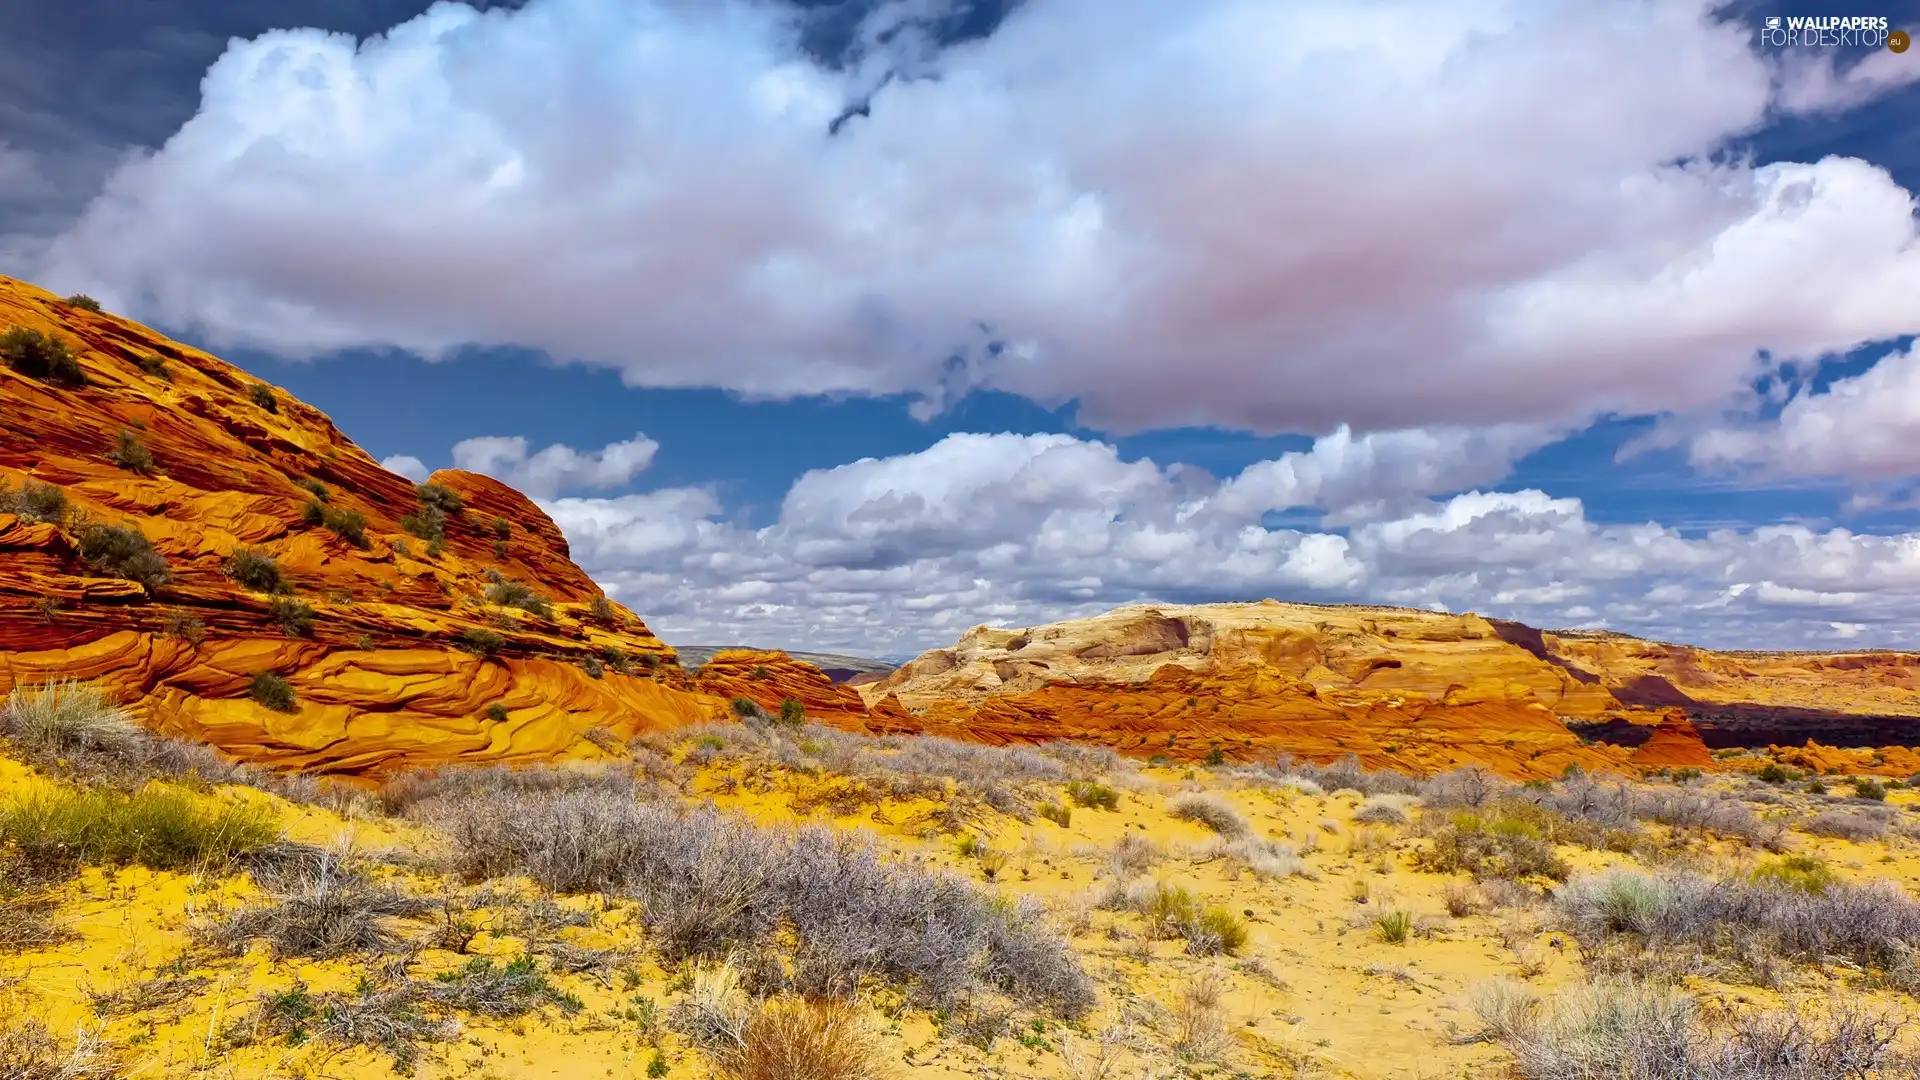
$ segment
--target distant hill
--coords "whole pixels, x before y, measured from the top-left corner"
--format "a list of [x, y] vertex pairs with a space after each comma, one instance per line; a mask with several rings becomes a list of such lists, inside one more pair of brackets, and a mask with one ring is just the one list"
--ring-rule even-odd
[[[817, 667], [836, 683], [852, 681], [870, 681], [860, 676], [877, 677], [890, 673], [901, 665], [887, 660], [855, 657], [843, 655], [783, 650], [776, 650], [785, 652], [791, 658]], [[760, 649], [765, 647], [737, 645], [675, 646], [681, 665], [690, 670], [705, 664], [714, 654], [725, 649], [748, 648]]]

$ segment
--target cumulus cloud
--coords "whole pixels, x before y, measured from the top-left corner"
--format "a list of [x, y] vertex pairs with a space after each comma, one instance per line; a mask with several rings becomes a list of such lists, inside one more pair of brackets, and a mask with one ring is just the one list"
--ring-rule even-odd
[[455, 467], [492, 476], [535, 499], [552, 497], [563, 490], [614, 488], [624, 486], [649, 466], [660, 444], [644, 435], [636, 435], [633, 439], [611, 443], [599, 450], [582, 452], [564, 444], [554, 444], [531, 454], [525, 437], [482, 436], [461, 441], [451, 449]]
[[1769, 477], [1841, 477], [1856, 481], [1884, 481], [1920, 475], [1920, 344], [1889, 354], [1860, 375], [1835, 380], [1822, 390], [1805, 389], [1789, 398], [1773, 419], [1715, 426], [1692, 435], [1688, 447], [1689, 460], [1700, 468], [1750, 470]]
[[389, 471], [419, 483], [425, 481], [432, 472], [419, 457], [408, 455], [395, 455], [380, 460], [381, 466]]
[[1203, 423], [1304, 432], [1580, 422], [1600, 411], [1655, 412], [1717, 404], [1756, 374], [1758, 349], [1780, 362], [1919, 330], [1920, 259], [1910, 197], [1884, 171], [1844, 158], [1752, 169], [1713, 154], [1780, 106], [1837, 108], [1898, 81], [1866, 63], [1836, 76], [1782, 70], [1753, 51], [1751, 25], [1716, 22], [1712, 0], [1560, 5], [1517, 0], [1274, 4], [1258, 0], [1031, 0], [990, 36], [927, 59], [940, 78], [893, 80], [832, 137], [828, 126], [876, 85], [870, 66], [831, 72], [803, 56], [789, 9], [750, 1], [535, 0], [521, 10], [481, 13], [447, 2], [368, 42], [306, 29], [235, 42], [206, 75], [200, 112], [159, 151], [126, 164], [47, 258], [41, 277], [151, 320], [290, 354], [389, 344], [431, 354], [465, 343], [518, 344], [620, 369], [634, 386], [721, 386], [753, 395], [917, 393], [931, 406], [983, 386], [1081, 407], [1084, 421], [1116, 430]]
[[[809, 472], [793, 484], [775, 522], [756, 529], [738, 525], [710, 490], [673, 488], [606, 498], [562, 498], [543, 502], [585, 568], [674, 642], [752, 642], [892, 655], [944, 644], [977, 623], [1021, 625], [1101, 611], [1131, 601], [1286, 600], [1389, 603], [1517, 618], [1542, 626], [1603, 626], [1670, 640], [1757, 647], [1915, 644], [1909, 613], [1920, 600], [1920, 535], [1880, 536], [1794, 525], [1722, 530], [1695, 537], [1659, 523], [1596, 522], [1581, 501], [1537, 491], [1434, 488], [1424, 497], [1396, 501], [1394, 512], [1343, 526], [1279, 529], [1260, 524], [1266, 504], [1240, 476], [1221, 480], [1179, 463], [1125, 462], [1110, 445], [1059, 435], [953, 435], [925, 451]], [[1275, 472], [1269, 461], [1247, 471]]]

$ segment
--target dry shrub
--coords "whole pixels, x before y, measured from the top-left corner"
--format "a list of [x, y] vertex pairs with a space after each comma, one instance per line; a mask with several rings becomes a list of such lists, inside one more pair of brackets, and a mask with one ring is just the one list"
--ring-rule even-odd
[[1411, 795], [1388, 793], [1369, 797], [1354, 812], [1353, 821], [1357, 823], [1394, 826], [1407, 825], [1410, 820], [1408, 809], [1414, 800]]
[[1491, 906], [1485, 893], [1473, 883], [1453, 881], [1443, 887], [1442, 898], [1448, 913], [1456, 919], [1485, 913]]
[[1190, 1059], [1202, 1062], [1218, 1062], [1232, 1049], [1234, 1042], [1224, 1003], [1225, 982], [1218, 972], [1209, 970], [1196, 975], [1186, 983], [1170, 1014], [1172, 1046], [1177, 1052]]
[[629, 794], [598, 787], [551, 790], [524, 786], [487, 789], [415, 805], [453, 844], [455, 869], [475, 880], [521, 873], [558, 892], [619, 892], [636, 900], [651, 938], [669, 959], [716, 958], [738, 951], [759, 962], [753, 976], [807, 994], [849, 995], [869, 977], [879, 977], [937, 1005], [983, 986], [996, 988], [1075, 1017], [1092, 1005], [1092, 985], [1069, 946], [1043, 926], [1035, 901], [1012, 903], [988, 896], [958, 877], [884, 859], [869, 838], [822, 828], [766, 828], [716, 810], [639, 804]]
[[1109, 860], [1109, 866], [1116, 877], [1124, 880], [1136, 877], [1144, 873], [1163, 857], [1157, 845], [1146, 836], [1129, 833], [1122, 836], [1113, 847]]
[[1232, 840], [1218, 840], [1208, 853], [1210, 857], [1219, 857], [1225, 861], [1230, 873], [1246, 872], [1260, 881], [1273, 881], [1295, 876], [1315, 880], [1319, 877], [1300, 857], [1292, 845], [1279, 841], [1258, 839], [1248, 836]]
[[160, 976], [129, 984], [112, 991], [100, 993], [89, 992], [89, 999], [96, 1016], [117, 1017], [155, 1010], [184, 1001], [201, 993], [212, 981], [206, 977]]
[[1621, 980], [1609, 980], [1575, 986], [1547, 1000], [1524, 986], [1504, 980], [1475, 987], [1470, 993], [1472, 1006], [1486, 1026], [1484, 1034], [1513, 1050], [1517, 1074], [1527, 1080], [1830, 1080], [1869, 1080], [1911, 1075], [1912, 1062], [1897, 1060], [1892, 1047], [1903, 1023], [1841, 1007], [1817, 1026], [1803, 1013], [1769, 1013], [1736, 1017], [1724, 1030], [1708, 1030], [1693, 999], [1667, 987]]
[[1872, 810], [1829, 809], [1817, 814], [1804, 825], [1804, 830], [1814, 835], [1860, 842], [1878, 840], [1884, 837], [1890, 825], [1892, 815], [1877, 807]]
[[0, 1080], [105, 1080], [125, 1074], [95, 1033], [82, 1029], [68, 1045], [54, 1037], [40, 1020], [30, 1017], [0, 1017]]
[[840, 1000], [781, 997], [761, 1003], [747, 1015], [738, 1042], [718, 1047], [713, 1056], [721, 1074], [736, 1080], [867, 1080], [880, 1074], [880, 1058], [870, 1026], [852, 1004]]
[[335, 858], [323, 857], [313, 867], [287, 874], [283, 880], [272, 881], [267, 888], [268, 904], [234, 910], [201, 932], [202, 937], [235, 952], [243, 951], [251, 940], [266, 940], [276, 957], [331, 958], [354, 953], [376, 953], [394, 950], [402, 941], [391, 925], [393, 919], [422, 916], [433, 906], [423, 899], [407, 896], [389, 887], [373, 884]]
[[1251, 831], [1251, 826], [1243, 815], [1226, 799], [1214, 793], [1194, 792], [1178, 796], [1168, 804], [1168, 814], [1178, 819], [1192, 821], [1226, 837], [1247, 836]]

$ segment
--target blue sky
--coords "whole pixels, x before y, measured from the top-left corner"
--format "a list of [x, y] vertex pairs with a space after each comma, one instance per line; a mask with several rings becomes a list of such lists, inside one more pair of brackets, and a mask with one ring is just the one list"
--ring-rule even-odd
[[1751, 33], [1767, 15], [1879, 15], [1920, 30], [1920, 6], [1449, 3], [1429, 6], [1092, 3], [735, 4], [731, 21], [611, 0], [536, 0], [487, 12], [381, 3], [185, 7], [106, 32], [50, 16], [4, 29], [44, 50], [119, 56], [143, 104], [117, 110], [104, 84], [0, 117], [0, 270], [95, 295], [288, 387], [397, 469], [480, 466], [528, 489], [566, 530], [582, 565], [671, 639], [907, 655], [975, 624], [1039, 622], [1139, 600], [1288, 599], [1401, 603], [1743, 647], [1907, 647], [1920, 573], [1920, 519], [1909, 490], [1920, 465], [1920, 266], [1909, 194], [1920, 184], [1920, 51], [1761, 48]]

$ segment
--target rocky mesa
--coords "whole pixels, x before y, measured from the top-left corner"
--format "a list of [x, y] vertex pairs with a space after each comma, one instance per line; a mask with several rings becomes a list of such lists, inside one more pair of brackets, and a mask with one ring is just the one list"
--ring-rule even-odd
[[420, 486], [385, 470], [314, 408], [220, 360], [125, 320], [0, 277], [0, 410], [0, 689], [57, 678], [99, 680], [157, 731], [207, 741], [241, 760], [326, 773], [370, 776], [415, 765], [546, 760], [599, 754], [599, 744], [722, 714], [725, 702], [692, 689], [671, 650], [570, 561], [565, 537], [526, 497], [483, 475], [444, 470]]

